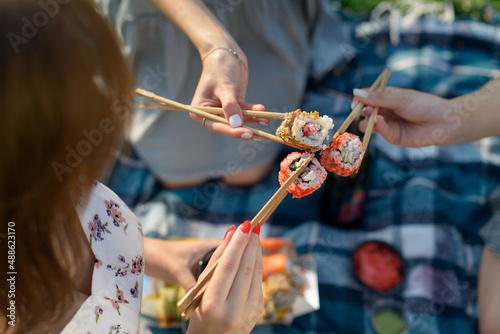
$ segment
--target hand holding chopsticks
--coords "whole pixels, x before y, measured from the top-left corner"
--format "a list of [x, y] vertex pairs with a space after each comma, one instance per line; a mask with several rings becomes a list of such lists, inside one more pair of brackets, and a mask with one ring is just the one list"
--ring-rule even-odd
[[[376, 107], [373, 111], [369, 118], [367, 128], [364, 135], [363, 140], [363, 147], [366, 149], [368, 145], [373, 129], [375, 121], [375, 119], [378, 113], [380, 108]], [[384, 92], [385, 89], [390, 75], [390, 71], [391, 70], [387, 69], [383, 73], [387, 71], [387, 72], [383, 77], [380, 86], [378, 90], [380, 92]]]
[[[201, 117], [217, 122], [225, 124], [230, 124], [227, 120], [213, 113], [203, 110], [199, 108], [184, 104], [162, 97], [158, 96], [151, 92], [141, 89], [136, 89], [135, 93], [140, 96], [147, 98], [151, 100], [157, 101], [166, 106], [175, 110], [180, 110], [192, 113]], [[269, 139], [278, 143], [290, 146], [297, 148], [294, 145], [286, 142], [280, 138], [272, 134], [270, 134], [261, 130], [253, 128], [243, 125], [243, 129], [244, 128], [251, 130], [254, 134], [263, 138]]]
[[[257, 214], [251, 222], [251, 227], [252, 231], [257, 225], [262, 225], [268, 218], [286, 196], [289, 187], [305, 169], [314, 156], [311, 154], [301, 165], [282, 185], [278, 190]], [[211, 267], [206, 269], [199, 278], [197, 283], [185, 296], [177, 305], [184, 311], [183, 316], [187, 319], [191, 316], [200, 302], [203, 294], [206, 290], [211, 279], [219, 263], [219, 258]]]
[[[347, 130], [347, 129], [360, 113], [365, 105], [359, 101], [352, 110], [346, 119], [339, 128], [331, 140], [333, 141], [339, 136]], [[383, 79], [383, 78], [387, 77], [387, 80], [390, 73], [390, 69], [386, 68], [377, 78], [376, 80], [368, 90], [370, 92], [371, 92], [378, 88]], [[384, 87], [385, 89], [385, 84]]]

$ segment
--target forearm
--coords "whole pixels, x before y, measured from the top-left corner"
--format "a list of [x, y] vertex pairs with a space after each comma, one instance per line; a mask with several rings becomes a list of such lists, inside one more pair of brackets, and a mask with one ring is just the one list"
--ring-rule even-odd
[[500, 326], [500, 283], [498, 280], [498, 276], [500, 273], [500, 257], [487, 246], [484, 246], [481, 260], [478, 284], [479, 325], [480, 333], [483, 334], [497, 333]]
[[234, 39], [220, 22], [204, 4], [202, 0], [150, 0], [157, 8], [184, 32], [193, 43], [198, 50], [202, 58], [210, 51], [216, 47], [225, 47], [230, 48], [240, 53], [241, 51]]
[[456, 131], [450, 144], [468, 142], [491, 136], [495, 136], [500, 135], [500, 77], [492, 80], [476, 91], [472, 93], [452, 99], [454, 106], [453, 116], [448, 119], [453, 122], [452, 127]]

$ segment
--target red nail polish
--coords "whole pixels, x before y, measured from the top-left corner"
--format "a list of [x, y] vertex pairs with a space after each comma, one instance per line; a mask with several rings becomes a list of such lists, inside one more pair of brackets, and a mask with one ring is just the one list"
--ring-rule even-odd
[[254, 233], [258, 236], [259, 234], [260, 236], [260, 231], [261, 229], [260, 224], [258, 224], [254, 227], [253, 232]]
[[246, 234], [249, 233], [251, 226], [251, 224], [249, 220], [245, 221], [241, 226], [241, 231]]
[[231, 225], [226, 232], [224, 238], [225, 239], [230, 231], [235, 230], [235, 225]]

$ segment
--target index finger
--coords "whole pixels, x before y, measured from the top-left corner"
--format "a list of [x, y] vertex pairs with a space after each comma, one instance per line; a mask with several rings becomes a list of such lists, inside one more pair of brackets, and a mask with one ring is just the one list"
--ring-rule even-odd
[[249, 242], [250, 238], [251, 232], [244, 232], [242, 229], [245, 223], [237, 228], [233, 235], [229, 244], [220, 258], [219, 263], [213, 275], [205, 294], [205, 298], [212, 300], [219, 300], [224, 301], [227, 299], [235, 278], [239, 269], [241, 260]]

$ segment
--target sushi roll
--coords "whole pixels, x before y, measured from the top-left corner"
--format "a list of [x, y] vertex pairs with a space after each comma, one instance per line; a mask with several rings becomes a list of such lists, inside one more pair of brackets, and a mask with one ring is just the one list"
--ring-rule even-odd
[[348, 176], [359, 169], [365, 152], [363, 145], [358, 136], [350, 133], [345, 132], [329, 145], [326, 150], [321, 151], [321, 164], [329, 171], [341, 176]]
[[276, 135], [288, 143], [290, 143], [301, 149], [313, 152], [327, 147], [323, 142], [328, 139], [328, 131], [334, 127], [333, 120], [327, 116], [322, 116], [320, 117], [317, 111], [309, 113], [298, 109], [291, 113], [287, 113], [285, 119], [277, 130]]
[[[316, 158], [313, 158], [302, 174], [301, 174], [287, 190], [290, 193], [296, 198], [300, 198], [309, 195], [317, 189], [320, 188], [326, 178], [327, 174], [326, 170], [321, 165]], [[302, 162], [306, 160], [311, 154], [306, 152], [301, 153], [299, 152], [293, 152], [286, 157], [281, 163], [280, 166], [279, 179], [280, 185], [286, 181], [294, 171], [300, 168]]]

